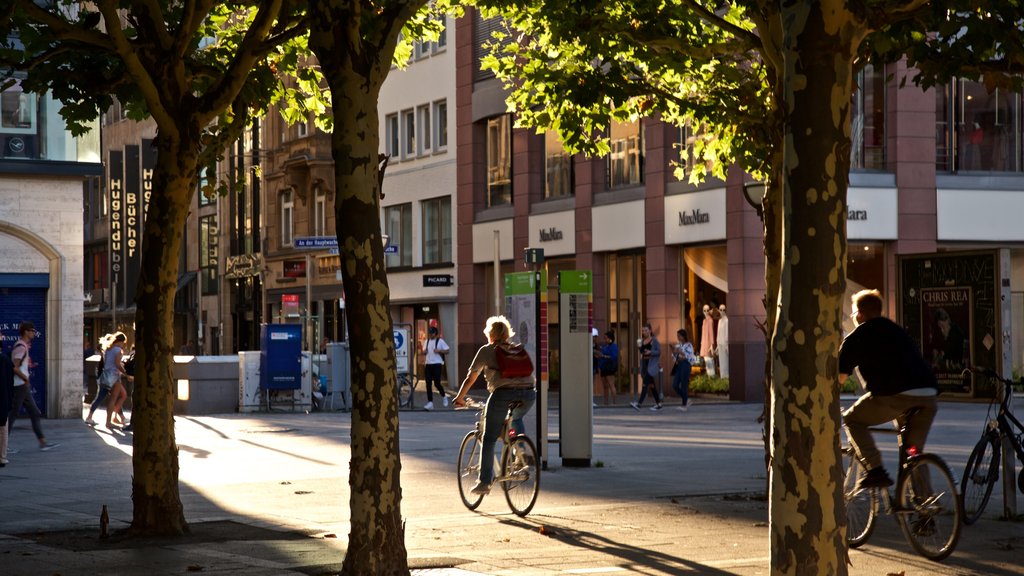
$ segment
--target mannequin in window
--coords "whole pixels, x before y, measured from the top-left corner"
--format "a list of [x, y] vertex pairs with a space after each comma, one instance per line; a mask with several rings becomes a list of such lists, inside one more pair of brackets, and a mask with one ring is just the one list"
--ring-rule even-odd
[[704, 362], [707, 375], [713, 377], [717, 376], [714, 355], [717, 344], [715, 338], [715, 324], [711, 305], [706, 303], [703, 307], [704, 320], [701, 327], [702, 333], [700, 347], [700, 354]]
[[719, 371], [721, 378], [729, 378], [729, 349], [728, 318], [725, 304], [719, 305], [720, 318], [718, 324], [717, 342]]

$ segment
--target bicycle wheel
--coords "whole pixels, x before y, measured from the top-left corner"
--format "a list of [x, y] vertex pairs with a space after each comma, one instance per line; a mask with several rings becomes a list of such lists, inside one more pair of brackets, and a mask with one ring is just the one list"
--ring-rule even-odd
[[898, 500], [900, 509], [897, 513], [900, 525], [906, 539], [916, 551], [926, 558], [937, 561], [946, 558], [956, 548], [962, 527], [962, 512], [961, 503], [952, 474], [943, 460], [932, 454], [921, 454], [909, 462], [898, 486]]
[[479, 439], [476, 431], [471, 431], [463, 439], [460, 447], [457, 468], [457, 479], [460, 497], [465, 506], [470, 510], [475, 510], [483, 500], [483, 495], [471, 493], [471, 489], [476, 483], [479, 475], [481, 462], [481, 449]]
[[400, 408], [412, 408], [413, 388], [413, 383], [409, 376], [405, 375], [400, 375], [397, 380], [398, 390], [398, 403]]
[[523, 435], [518, 435], [503, 447], [501, 462], [501, 475], [500, 482], [510, 509], [519, 516], [524, 517], [532, 510], [539, 493], [539, 473], [537, 453], [533, 442], [527, 437]]
[[999, 439], [998, 434], [986, 433], [979, 441], [969, 457], [960, 486], [962, 502], [964, 523], [968, 525], [973, 524], [983, 513], [998, 478], [1000, 458]]
[[863, 467], [855, 455], [852, 447], [846, 445], [843, 449], [843, 457], [845, 474], [843, 490], [847, 516], [847, 542], [850, 547], [856, 548], [866, 542], [872, 533], [877, 517], [879, 496], [877, 489], [858, 490], [857, 485], [859, 478], [864, 472]]

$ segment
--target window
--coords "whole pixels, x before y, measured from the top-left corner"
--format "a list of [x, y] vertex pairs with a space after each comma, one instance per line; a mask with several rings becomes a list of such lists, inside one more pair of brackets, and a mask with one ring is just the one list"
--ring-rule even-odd
[[512, 204], [512, 196], [511, 114], [505, 114], [487, 120], [487, 207]]
[[438, 39], [433, 45], [433, 53], [436, 53], [445, 49], [447, 45], [447, 27], [448, 23], [446, 17], [442, 15], [438, 18], [441, 22], [443, 26]]
[[210, 185], [208, 174], [208, 167], [203, 167], [200, 171], [198, 179], [198, 188], [197, 193], [199, 200], [199, 206], [206, 206], [215, 203], [215, 196], [212, 190], [209, 191], [210, 195], [207, 195], [207, 189]]
[[326, 233], [326, 223], [327, 217], [326, 213], [327, 207], [326, 196], [326, 192], [318, 187], [316, 189], [314, 202], [313, 235], [318, 236], [324, 236]]
[[447, 106], [446, 100], [440, 100], [433, 103], [433, 107], [434, 111], [433, 116], [433, 120], [435, 128], [435, 135], [434, 140], [437, 151], [442, 151], [447, 148], [448, 140], [448, 129]]
[[937, 170], [949, 171], [1023, 172], [1021, 140], [1020, 94], [997, 89], [990, 93], [982, 83], [956, 79], [944, 88], [936, 87], [936, 134]]
[[389, 237], [388, 245], [397, 247], [397, 253], [386, 254], [386, 265], [390, 268], [408, 266], [412, 266], [412, 226], [411, 203], [385, 207], [385, 232]]
[[200, 229], [199, 234], [200, 278], [202, 295], [212, 295], [218, 293], [218, 229], [215, 215], [201, 216], [199, 222]]
[[308, 123], [304, 120], [297, 122], [296, 126], [298, 137], [304, 137], [308, 136]]
[[431, 112], [429, 104], [418, 107], [417, 112], [418, 122], [417, 131], [420, 137], [419, 144], [419, 151], [422, 155], [430, 152], [431, 148], [431, 139], [434, 131], [431, 125]]
[[402, 147], [402, 158], [411, 158], [415, 156], [416, 152], [415, 115], [412, 110], [402, 111], [402, 125], [403, 131], [402, 136], [403, 140]]
[[852, 104], [853, 109], [852, 128], [851, 168], [880, 170], [885, 168], [885, 78], [884, 71], [877, 70], [874, 66], [868, 65], [858, 76], [858, 90], [854, 93]]
[[400, 155], [399, 140], [400, 142], [398, 118], [397, 114], [389, 114], [385, 120], [385, 153], [392, 158], [398, 158]]
[[545, 133], [545, 171], [546, 175], [545, 188], [545, 198], [555, 198], [573, 195], [573, 172], [572, 157], [564, 148], [558, 136], [557, 132], [550, 130]]
[[0, 94], [0, 131], [7, 133], [35, 134], [36, 105], [38, 97], [33, 94], [24, 92], [20, 85], [20, 80], [15, 80], [13, 84]]
[[610, 151], [607, 162], [607, 180], [609, 188], [643, 184], [643, 136], [640, 122], [620, 123], [612, 119], [610, 133]]
[[293, 218], [294, 214], [294, 208], [293, 193], [290, 189], [281, 194], [281, 246], [293, 246], [294, 222]]
[[439, 264], [452, 262], [452, 246], [451, 199], [449, 195], [439, 198], [428, 200], [422, 202], [422, 210], [423, 264]]

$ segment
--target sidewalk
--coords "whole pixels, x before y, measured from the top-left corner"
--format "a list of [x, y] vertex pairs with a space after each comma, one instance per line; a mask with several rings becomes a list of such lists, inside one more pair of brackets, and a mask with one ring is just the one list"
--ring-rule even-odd
[[[548, 467], [542, 474], [541, 495], [533, 512], [523, 520], [511, 514], [500, 492], [494, 490], [474, 513], [461, 506], [452, 471], [459, 442], [473, 422], [473, 412], [444, 410], [400, 412], [405, 545], [414, 574], [756, 574], [768, 574], [768, 526], [760, 426], [755, 421], [761, 405], [698, 401], [689, 412], [634, 410], [625, 407], [596, 410], [592, 467], [562, 468], [557, 444], [549, 444]], [[28, 425], [19, 421], [10, 441], [21, 450], [0, 473], [0, 573], [5, 576], [74, 575], [160, 576], [193, 572], [261, 576], [337, 574], [343, 559], [348, 532], [348, 475], [350, 415], [343, 413], [284, 414], [276, 413], [176, 418], [181, 497], [194, 536], [170, 542], [99, 541], [99, 509], [107, 505], [113, 530], [126, 526], [132, 517], [130, 437], [90, 429], [79, 421], [46, 421], [47, 436], [60, 447], [40, 453]], [[1002, 496], [998, 486], [984, 518], [964, 531], [956, 554], [939, 565], [914, 556], [891, 518], [882, 517], [868, 545], [851, 552], [851, 574], [1018, 574], [1024, 562], [1024, 524], [996, 520]], [[929, 446], [959, 472], [980, 432], [984, 406], [943, 404]], [[549, 411], [551, 436], [558, 436], [557, 412]]]

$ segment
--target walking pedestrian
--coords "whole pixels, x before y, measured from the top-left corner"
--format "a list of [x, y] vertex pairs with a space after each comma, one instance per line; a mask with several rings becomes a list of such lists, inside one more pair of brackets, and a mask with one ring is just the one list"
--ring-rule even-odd
[[660, 370], [660, 343], [653, 334], [651, 323], [644, 323], [639, 347], [640, 359], [640, 368], [642, 379], [641, 392], [638, 401], [632, 402], [630, 406], [639, 411], [645, 399], [649, 387], [656, 404], [650, 408], [653, 412], [663, 409], [661, 394], [656, 385], [656, 379]]
[[41, 413], [33, 398], [30, 380], [31, 371], [37, 365], [30, 355], [31, 344], [37, 333], [32, 322], [24, 321], [19, 326], [19, 340], [15, 342], [11, 355], [14, 367], [14, 390], [12, 406], [9, 412], [7, 426], [9, 435], [13, 430], [13, 426], [23, 405], [28, 411], [33, 430], [36, 436], [41, 450], [46, 452], [59, 444], [48, 442], [41, 428]]
[[7, 455], [8, 447], [8, 431], [7, 427], [8, 415], [12, 406], [13, 394], [14, 368], [13, 363], [9, 357], [5, 354], [0, 354], [0, 467], [5, 467], [8, 463]]
[[126, 344], [127, 338], [123, 332], [105, 335], [101, 340], [103, 370], [98, 381], [100, 389], [91, 407], [86, 423], [92, 426], [97, 424], [92, 417], [95, 411], [102, 403], [105, 397], [107, 399], [106, 414], [106, 428], [113, 431], [119, 424], [114, 421], [115, 417], [119, 417], [121, 426], [125, 424], [124, 414], [119, 414], [121, 406], [128, 395], [121, 378], [127, 381], [134, 378], [126, 372], [123, 362], [124, 355], [123, 348]]
[[425, 360], [425, 370], [427, 401], [423, 408], [428, 411], [433, 409], [433, 390], [434, 386], [441, 393], [443, 405], [447, 408], [449, 400], [446, 390], [441, 383], [444, 370], [445, 355], [449, 352], [450, 348], [444, 339], [440, 337], [438, 327], [430, 326], [428, 330], [428, 338], [424, 344]]
[[696, 358], [692, 344], [685, 329], [680, 328], [677, 332], [677, 342], [673, 349], [672, 355], [673, 359], [672, 378], [672, 387], [680, 397], [682, 404], [678, 409], [685, 412], [689, 405], [688, 391], [692, 364], [696, 362]]
[[616, 394], [615, 381], [617, 377], [619, 369], [619, 349], [616, 343], [616, 335], [615, 331], [610, 329], [604, 333], [605, 340], [600, 349], [599, 356], [601, 360], [599, 371], [599, 375], [601, 382], [603, 396], [605, 405], [614, 405]]

